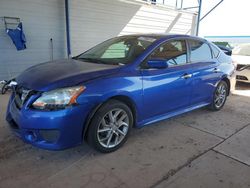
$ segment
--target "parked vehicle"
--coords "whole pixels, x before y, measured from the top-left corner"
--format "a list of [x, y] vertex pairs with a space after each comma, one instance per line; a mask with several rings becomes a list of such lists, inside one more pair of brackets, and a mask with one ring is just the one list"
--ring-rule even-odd
[[232, 54], [233, 61], [237, 64], [236, 79], [237, 81], [250, 83], [250, 44], [243, 44], [236, 46], [233, 50], [233, 56]]
[[218, 47], [201, 38], [184, 35], [164, 35], [153, 34], [149, 35], [131, 35], [112, 38], [71, 59], [58, 60], [37, 65], [29, 68], [16, 78], [18, 84], [10, 98], [6, 118], [14, 132], [26, 142], [41, 148], [56, 150], [71, 147], [81, 143], [85, 140], [96, 149], [102, 152], [111, 152], [121, 147], [127, 139], [132, 127], [140, 127], [199, 108], [206, 106], [215, 111], [220, 110], [225, 103], [230, 89], [230, 77], [234, 71], [234, 67], [231, 58], [223, 53]]
[[6, 89], [5, 89], [7, 81], [8, 80], [3, 80], [1, 81], [0, 82], [0, 90], [1, 94], [4, 94]]
[[222, 45], [218, 45], [217, 43], [217, 46], [227, 55], [231, 56], [232, 54], [232, 49], [228, 47]]
[[4, 95], [7, 91], [12, 89], [16, 84], [17, 86], [17, 84], [14, 79], [12, 79], [8, 81], [4, 80], [0, 81], [0, 90], [2, 95]]

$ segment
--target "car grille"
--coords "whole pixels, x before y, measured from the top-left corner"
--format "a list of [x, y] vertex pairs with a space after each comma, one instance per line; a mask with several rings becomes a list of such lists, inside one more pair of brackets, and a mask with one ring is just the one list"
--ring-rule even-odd
[[14, 100], [17, 107], [17, 108], [21, 109], [22, 107], [25, 103], [30, 97], [33, 93], [34, 95], [34, 91], [32, 90], [27, 89], [23, 87], [17, 85], [14, 89], [14, 92], [13, 90], [15, 97], [15, 99]]

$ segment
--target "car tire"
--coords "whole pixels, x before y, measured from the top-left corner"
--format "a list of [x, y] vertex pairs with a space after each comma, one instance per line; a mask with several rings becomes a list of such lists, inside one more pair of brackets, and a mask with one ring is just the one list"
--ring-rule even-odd
[[213, 97], [212, 103], [209, 105], [209, 109], [213, 111], [218, 111], [223, 108], [223, 107], [225, 103], [229, 92], [229, 88], [228, 84], [224, 81], [223, 80], [219, 82], [214, 92]]
[[91, 121], [87, 134], [87, 140], [89, 144], [97, 150], [101, 152], [106, 153], [112, 152], [116, 150], [122, 146], [126, 141], [134, 121], [132, 112], [130, 108], [124, 103], [117, 100], [112, 99], [102, 105], [97, 111]]

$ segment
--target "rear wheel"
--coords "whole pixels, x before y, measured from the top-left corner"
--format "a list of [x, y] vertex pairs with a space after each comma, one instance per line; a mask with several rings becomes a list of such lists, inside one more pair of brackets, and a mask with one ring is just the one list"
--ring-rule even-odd
[[133, 123], [133, 116], [131, 111], [129, 107], [125, 104], [119, 101], [115, 100], [110, 100], [102, 106], [100, 108], [96, 113], [93, 118], [90, 125], [87, 136], [88, 143], [92, 146], [99, 151], [107, 153], [107, 152], [111, 152], [116, 150], [122, 146], [126, 142], [128, 135]]
[[229, 90], [228, 84], [224, 81], [222, 81], [224, 80], [220, 81], [216, 88], [214, 93], [213, 100], [209, 107], [211, 110], [216, 111], [220, 110], [224, 105], [226, 101]]

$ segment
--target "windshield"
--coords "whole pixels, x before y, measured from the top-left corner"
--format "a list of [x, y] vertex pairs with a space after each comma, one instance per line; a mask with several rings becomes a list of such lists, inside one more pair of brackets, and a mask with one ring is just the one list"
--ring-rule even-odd
[[121, 37], [118, 37], [110, 39], [102, 43], [97, 45], [89, 50], [78, 56], [73, 59], [76, 59], [83, 60], [96, 63], [111, 64], [115, 64], [122, 65], [130, 63], [136, 58], [150, 45], [157, 39], [156, 37], [138, 36], [125, 36]]

